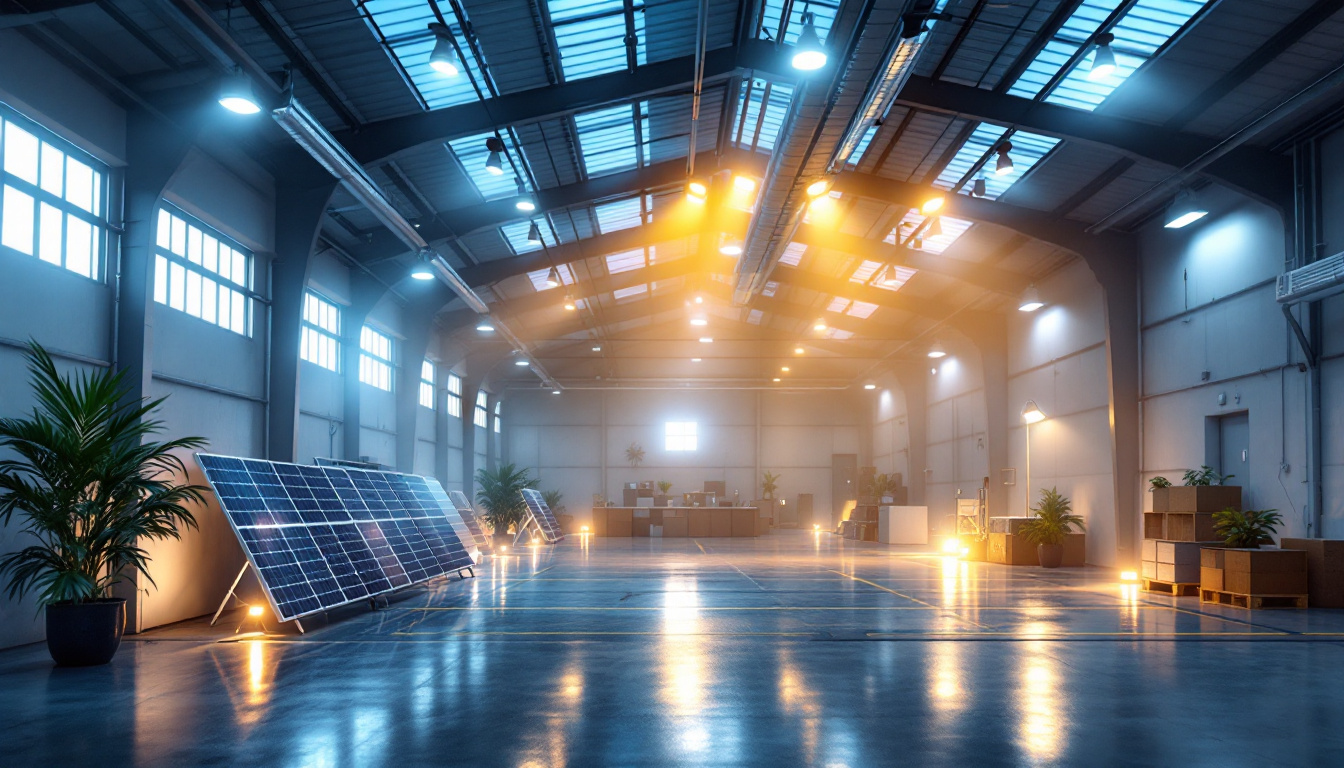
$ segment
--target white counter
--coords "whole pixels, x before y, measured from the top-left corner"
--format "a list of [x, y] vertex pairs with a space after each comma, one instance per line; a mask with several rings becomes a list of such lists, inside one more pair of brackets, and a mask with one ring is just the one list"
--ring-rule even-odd
[[880, 506], [878, 510], [878, 542], [890, 544], [928, 544], [928, 510], [926, 506]]

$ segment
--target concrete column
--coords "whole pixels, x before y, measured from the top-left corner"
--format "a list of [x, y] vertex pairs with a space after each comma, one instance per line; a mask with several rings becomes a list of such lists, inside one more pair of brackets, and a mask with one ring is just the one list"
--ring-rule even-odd
[[351, 305], [343, 309], [341, 321], [342, 338], [343, 412], [343, 458], [347, 460], [358, 460], [361, 453], [361, 436], [362, 384], [359, 380], [360, 346], [360, 334], [370, 312], [385, 293], [385, 286], [364, 273], [353, 271], [350, 277], [352, 297]]
[[464, 485], [468, 488], [474, 488], [476, 440], [476, 428], [473, 422], [476, 396], [481, 387], [480, 382], [463, 379], [462, 457]]
[[[422, 366], [432, 333], [432, 315], [427, 319], [422, 312], [413, 311], [408, 307], [404, 314], [405, 339], [401, 342], [401, 366], [397, 373], [394, 388], [396, 403], [396, 466], [400, 472], [414, 472], [414, 453], [418, 439], [417, 428], [420, 407], [419, 394]], [[436, 409], [441, 398], [436, 391]], [[438, 380], [436, 371], [436, 388]]]
[[[989, 514], [995, 516], [1009, 515], [1009, 502], [1007, 488], [1000, 482], [1001, 470], [1009, 466], [1008, 437], [1013, 426], [1019, 422], [1018, 404], [1008, 403], [1007, 319], [999, 314], [961, 318], [955, 325], [977, 346], [982, 362], [986, 408], [986, 436], [987, 468], [989, 480], [987, 498]], [[1027, 489], [1029, 499], [1033, 489]]]
[[923, 505], [927, 503], [925, 495], [927, 459], [927, 376], [923, 365], [900, 365], [894, 369], [894, 373], [905, 395], [909, 460], [909, 471], [905, 481], [909, 489], [909, 500], [912, 505]]

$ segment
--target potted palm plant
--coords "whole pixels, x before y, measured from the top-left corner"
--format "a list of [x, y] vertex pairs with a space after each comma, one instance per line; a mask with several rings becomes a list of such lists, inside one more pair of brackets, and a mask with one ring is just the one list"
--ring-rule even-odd
[[775, 492], [778, 490], [778, 482], [780, 479], [780, 475], [766, 470], [763, 475], [761, 490], [763, 499], [773, 501]]
[[1039, 505], [1033, 509], [1034, 515], [1032, 519], [1023, 524], [1019, 531], [1030, 543], [1036, 544], [1040, 566], [1046, 568], [1058, 568], [1063, 560], [1065, 540], [1075, 526], [1079, 532], [1084, 529], [1084, 518], [1072, 513], [1071, 501], [1052, 487], [1048, 490], [1042, 489]]
[[0, 568], [11, 600], [35, 591], [45, 613], [47, 646], [57, 666], [88, 666], [108, 663], [117, 651], [126, 623], [125, 599], [112, 597], [109, 589], [127, 573], [138, 572], [153, 584], [142, 542], [180, 537], [179, 529], [197, 525], [187, 503], [202, 503], [205, 487], [175, 483], [174, 477], [186, 477], [186, 468], [175, 453], [205, 446], [205, 439], [191, 436], [161, 443], [150, 438], [163, 431], [163, 423], [150, 417], [165, 399], [133, 401], [121, 373], [105, 370], [73, 376], [60, 376], [50, 355], [34, 342], [25, 354], [38, 406], [28, 418], [0, 419], [0, 446], [12, 455], [0, 463], [0, 523], [8, 525], [15, 516], [35, 543], [0, 558]]
[[492, 530], [496, 548], [510, 543], [509, 530], [521, 524], [526, 512], [526, 504], [522, 497], [521, 490], [535, 486], [535, 481], [530, 477], [528, 469], [518, 469], [514, 463], [505, 463], [492, 470], [485, 468], [478, 469], [476, 475], [477, 490], [476, 501], [484, 510], [483, 517]]
[[1230, 548], [1259, 549], [1261, 545], [1275, 543], [1272, 536], [1282, 522], [1282, 517], [1275, 509], [1242, 511], [1233, 508], [1229, 508], [1213, 513], [1215, 532], [1224, 539], [1224, 546]]

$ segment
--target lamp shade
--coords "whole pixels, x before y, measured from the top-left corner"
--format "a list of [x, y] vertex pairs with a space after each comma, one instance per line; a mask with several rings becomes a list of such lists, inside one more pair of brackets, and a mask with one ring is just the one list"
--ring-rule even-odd
[[1046, 416], [1033, 400], [1028, 400], [1024, 405], [1021, 415], [1023, 422], [1028, 425], [1038, 423], [1045, 420]]

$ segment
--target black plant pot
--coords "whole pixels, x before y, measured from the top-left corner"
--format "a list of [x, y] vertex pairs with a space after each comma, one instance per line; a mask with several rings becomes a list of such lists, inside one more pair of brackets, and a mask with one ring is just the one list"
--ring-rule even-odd
[[1041, 568], [1057, 568], [1061, 566], [1063, 560], [1064, 548], [1062, 544], [1038, 544], [1038, 557]]
[[50, 655], [59, 667], [92, 666], [106, 664], [114, 657], [123, 636], [126, 622], [126, 600], [121, 598], [108, 598], [80, 604], [62, 603], [48, 605], [45, 610], [47, 643]]

